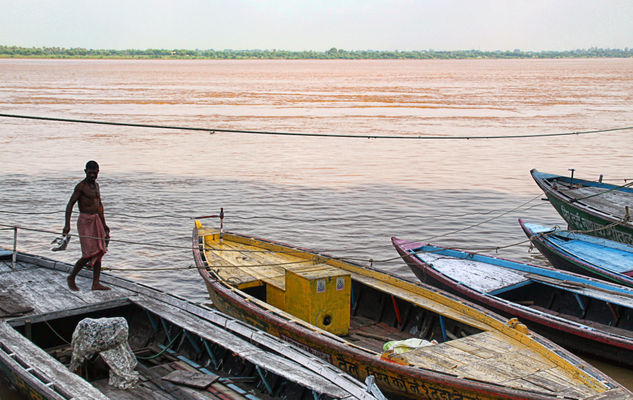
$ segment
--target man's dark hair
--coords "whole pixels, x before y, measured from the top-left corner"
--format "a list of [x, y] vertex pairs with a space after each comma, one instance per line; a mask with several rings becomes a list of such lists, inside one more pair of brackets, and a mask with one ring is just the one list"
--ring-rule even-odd
[[94, 169], [98, 170], [99, 168], [98, 162], [91, 160], [86, 163], [85, 169]]

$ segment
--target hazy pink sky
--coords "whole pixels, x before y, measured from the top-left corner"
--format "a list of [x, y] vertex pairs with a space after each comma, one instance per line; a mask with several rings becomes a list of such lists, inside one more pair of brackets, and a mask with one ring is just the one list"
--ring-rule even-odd
[[115, 0], [101, 1], [79, 0], [0, 0], [0, 44], [30, 47], [46, 46], [125, 49], [129, 48], [246, 49], [326, 50], [332, 47], [351, 50], [409, 50], [424, 49], [447, 50], [469, 49], [492, 50], [562, 50], [594, 47], [611, 48], [633, 48], [633, 0], [623, 0], [358, 0]]

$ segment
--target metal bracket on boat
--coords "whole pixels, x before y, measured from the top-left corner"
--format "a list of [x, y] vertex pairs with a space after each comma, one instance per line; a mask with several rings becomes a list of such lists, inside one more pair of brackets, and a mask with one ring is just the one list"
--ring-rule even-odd
[[574, 168], [571, 168], [567, 170], [571, 171], [570, 183], [573, 185], [574, 174], [575, 170]]
[[525, 324], [521, 323], [520, 323], [519, 319], [515, 317], [516, 318], [512, 318], [507, 321], [507, 325], [512, 328], [515, 329], [520, 332], [525, 334], [529, 334], [529, 330]]

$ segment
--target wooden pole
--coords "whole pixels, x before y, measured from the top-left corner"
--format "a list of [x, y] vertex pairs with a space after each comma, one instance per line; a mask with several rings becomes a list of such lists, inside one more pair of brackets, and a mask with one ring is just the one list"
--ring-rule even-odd
[[16, 271], [15, 270], [16, 268], [15, 266], [17, 254], [17, 226], [13, 228], [14, 230], [13, 248], [12, 259], [12, 270]]

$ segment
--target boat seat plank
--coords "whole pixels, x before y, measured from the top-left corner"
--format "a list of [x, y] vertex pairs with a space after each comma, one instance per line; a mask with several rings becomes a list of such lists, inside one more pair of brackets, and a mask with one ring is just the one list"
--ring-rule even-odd
[[333, 276], [343, 271], [324, 262], [321, 257], [316, 256], [313, 258], [305, 257], [305, 253], [301, 252], [302, 256], [296, 255], [294, 251], [283, 253], [265, 250], [259, 247], [227, 240], [220, 243], [214, 243], [213, 249], [207, 249], [205, 253], [210, 265], [216, 260], [223, 260], [227, 264], [235, 267], [235, 269], [227, 268], [219, 268], [218, 272], [224, 279], [232, 279], [232, 283], [237, 279], [244, 286], [250, 283], [249, 278], [253, 281], [262, 281], [281, 290], [285, 290], [286, 269], [292, 271], [306, 275], [329, 273]]
[[235, 267], [235, 265], [214, 252], [212, 251], [208, 251], [204, 253], [207, 260], [208, 268], [214, 271], [225, 280], [235, 283], [236, 286], [248, 285], [258, 281], [257, 278], [242, 269]]
[[260, 253], [244, 250], [252, 250], [243, 245], [230, 242], [228, 241], [216, 246], [219, 250], [207, 251], [207, 259], [210, 265], [215, 260], [221, 260], [228, 265], [236, 268], [218, 268], [218, 274], [227, 280], [236, 279], [243, 285], [255, 281], [262, 281], [285, 290], [285, 270], [280, 266], [274, 266], [269, 264], [288, 263], [288, 259], [280, 260], [272, 260], [268, 258], [261, 257]]
[[607, 325], [598, 322], [580, 318], [576, 316], [570, 314], [566, 314], [554, 311], [540, 306], [534, 305], [530, 305], [530, 308], [558, 317], [560, 317], [570, 321], [575, 322], [582, 325], [602, 331], [609, 332], [609, 333], [625, 337], [633, 338], [633, 332], [630, 330]]
[[572, 397], [581, 398], [587, 397], [591, 393], [589, 390], [585, 391], [581, 391], [576, 387], [571, 386], [568, 381], [553, 374], [549, 371], [538, 371], [526, 377], [522, 378], [531, 383], [556, 392], [562, 394]]
[[498, 291], [503, 288], [516, 285], [528, 281], [524, 273], [482, 262], [465, 259], [444, 258], [440, 255], [429, 253], [418, 253], [417, 257], [445, 275], [465, 286], [484, 293], [488, 293], [494, 291]]
[[[426, 368], [433, 369], [473, 379], [490, 380], [506, 385], [512, 382], [517, 382], [520, 387], [526, 387], [534, 389], [535, 385], [529, 380], [521, 382], [523, 378], [531, 376], [540, 371], [551, 370], [554, 376], [558, 371], [552, 362], [527, 349], [513, 346], [511, 342], [502, 339], [492, 332], [482, 332], [476, 334], [442, 343], [417, 349], [398, 355], [393, 355], [392, 359]], [[508, 371], [508, 365], [512, 365], [512, 369]], [[560, 370], [561, 376], [564, 376], [564, 371]], [[538, 390], [544, 390], [540, 386]]]
[[0, 317], [4, 318], [9, 317], [22, 315], [33, 311], [33, 307], [26, 303], [21, 300], [20, 296], [15, 293], [10, 288], [3, 293], [0, 293]]
[[[228, 381], [216, 380], [210, 385], [206, 387], [206, 396], [211, 396], [212, 399], [225, 400], [249, 400], [237, 392], [227, 385], [231, 383], [230, 377]], [[192, 372], [197, 371], [194, 367], [180, 360], [168, 364], [168, 368], [167, 372], [179, 371], [184, 372]], [[185, 386], [179, 386], [179, 390], [186, 393], [191, 396], [195, 396], [198, 392], [196, 389]], [[151, 369], [159, 368], [157, 366]]]
[[625, 217], [625, 206], [631, 207], [631, 193], [614, 190], [610, 191], [604, 188], [585, 186], [565, 189], [560, 187], [562, 193], [572, 198], [577, 199], [581, 202], [596, 209], [604, 211], [619, 218]]
[[428, 355], [432, 355], [436, 357], [443, 357], [452, 362], [458, 367], [472, 363], [480, 363], [482, 359], [472, 354], [451, 346], [443, 346], [441, 343], [436, 345], [432, 345], [417, 349], [406, 353], [408, 361], [412, 362], [411, 356], [416, 356], [421, 353]]
[[454, 347], [463, 351], [467, 352], [480, 358], [486, 360], [495, 357], [498, 353], [498, 352], [479, 346], [476, 342], [471, 340], [466, 340], [472, 336], [467, 337], [449, 341], [443, 343], [444, 345]]
[[501, 369], [496, 365], [491, 365], [484, 363], [469, 363], [456, 368], [452, 373], [455, 374], [473, 379], [489, 381], [499, 383], [511, 381], [520, 377], [512, 371], [508, 370], [507, 365]]
[[10, 289], [17, 297], [22, 299], [24, 304], [33, 307], [33, 313], [46, 313], [61, 310], [70, 309], [124, 297], [130, 292], [121, 288], [115, 287], [107, 291], [93, 291], [88, 289], [92, 284], [92, 272], [79, 274], [76, 281], [81, 291], [70, 291], [66, 285], [66, 279], [59, 280], [59, 272], [46, 269], [38, 269], [37, 290], [33, 290], [33, 275], [31, 271], [16, 271], [10, 274], [0, 274], [0, 287]]
[[351, 277], [352, 281], [357, 281], [368, 286], [387, 293], [391, 293], [396, 297], [415, 304], [421, 307], [443, 315], [449, 318], [453, 317], [462, 321], [472, 326], [483, 330], [489, 328], [476, 319], [472, 318], [465, 313], [459, 313], [453, 308], [435, 301], [431, 298], [423, 296], [405, 289], [400, 288], [387, 282], [376, 279], [369, 276], [351, 273]]
[[170, 396], [160, 390], [150, 381], [141, 382], [133, 388], [125, 390], [119, 389], [108, 384], [108, 379], [102, 379], [97, 381], [93, 381], [92, 384], [104, 394], [112, 399], [123, 400], [136, 400], [140, 399], [149, 400], [174, 400], [179, 399], [175, 396]]
[[556, 246], [560, 251], [572, 253], [577, 257], [589, 263], [597, 265], [607, 270], [618, 273], [625, 273], [633, 270], [633, 252], [614, 248], [598, 244], [590, 243], [584, 240], [564, 239], [556, 235], [549, 235], [548, 238], [552, 244]]
[[633, 307], [633, 297], [624, 292], [617, 292], [595, 286], [590, 287], [582, 282], [577, 282], [569, 280], [563, 280], [535, 274], [528, 274], [527, 276], [533, 280], [555, 287], [560, 287], [567, 291], [581, 295], [602, 300], [612, 304], [618, 304], [629, 308]]
[[207, 374], [200, 372], [177, 370], [179, 371], [173, 371], [166, 375], [161, 378], [172, 383], [177, 384], [189, 386], [199, 389], [204, 389], [210, 385], [214, 382], [219, 378], [217, 375], [213, 375]]
[[541, 392], [552, 392], [548, 388], [541, 385], [537, 385], [523, 378], [517, 378], [517, 379], [506, 381], [505, 384], [512, 387], [519, 389], [534, 391]]

